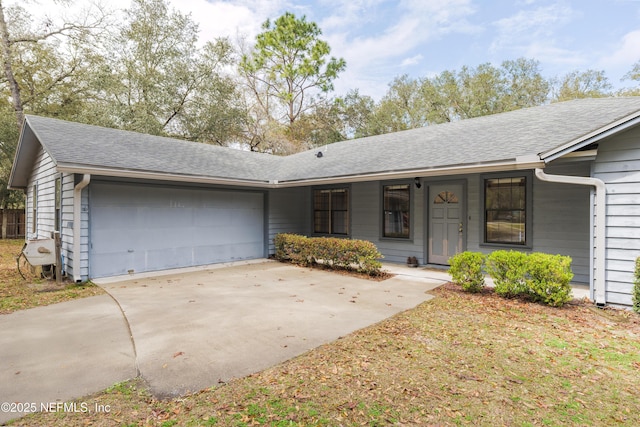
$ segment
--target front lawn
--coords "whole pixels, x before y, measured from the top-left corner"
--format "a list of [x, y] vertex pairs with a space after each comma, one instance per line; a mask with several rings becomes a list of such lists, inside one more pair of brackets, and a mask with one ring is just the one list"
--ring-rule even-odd
[[58, 285], [54, 281], [43, 279], [34, 275], [26, 274], [26, 280], [21, 277], [17, 268], [16, 257], [20, 252], [25, 240], [0, 240], [0, 314], [7, 314], [19, 310], [61, 302], [73, 299], [96, 295], [103, 293], [102, 289], [90, 283], [78, 285], [68, 282]]
[[149, 395], [142, 379], [115, 385], [105, 392], [78, 400], [87, 404], [89, 412], [37, 414], [20, 420], [18, 425], [35, 426], [196, 426], [205, 425], [228, 426], [297, 426], [468, 425], [472, 426], [603, 425], [640, 426], [640, 320], [635, 313], [593, 308], [590, 304], [574, 302], [560, 309], [498, 297], [490, 290], [475, 294], [463, 293], [451, 284], [434, 291], [436, 298], [408, 311], [262, 372], [188, 396], [160, 402]]

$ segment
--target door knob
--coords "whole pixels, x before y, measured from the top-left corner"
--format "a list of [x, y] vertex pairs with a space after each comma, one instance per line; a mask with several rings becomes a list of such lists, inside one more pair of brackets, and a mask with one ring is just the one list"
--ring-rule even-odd
[[459, 233], [462, 233], [463, 231], [463, 224], [461, 221], [459, 224]]

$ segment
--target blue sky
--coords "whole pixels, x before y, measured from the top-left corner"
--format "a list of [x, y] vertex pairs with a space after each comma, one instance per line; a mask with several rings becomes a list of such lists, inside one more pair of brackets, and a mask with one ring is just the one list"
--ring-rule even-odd
[[[267, 18], [275, 19], [287, 10], [318, 23], [335, 56], [344, 57], [348, 67], [335, 83], [336, 95], [358, 88], [360, 92], [378, 99], [383, 96], [394, 77], [404, 74], [414, 77], [432, 76], [446, 70], [457, 70], [465, 65], [474, 67], [486, 61], [498, 66], [502, 61], [522, 57], [539, 60], [544, 77], [561, 76], [573, 70], [603, 70], [615, 88], [634, 86], [632, 81], [621, 82], [622, 78], [640, 58], [640, 0], [348, 0], [318, 0], [303, 2], [284, 0], [170, 0], [173, 7], [185, 13], [191, 13], [194, 20], [200, 23], [202, 41], [226, 35], [234, 39], [242, 35], [251, 42]], [[53, 0], [20, 0], [30, 12], [46, 10]], [[129, 0], [111, 0], [103, 2], [112, 8], [129, 7]]]

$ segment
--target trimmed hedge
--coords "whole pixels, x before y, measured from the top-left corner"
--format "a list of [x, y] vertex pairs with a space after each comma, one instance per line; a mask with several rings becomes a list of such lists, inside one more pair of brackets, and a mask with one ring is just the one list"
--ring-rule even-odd
[[275, 236], [274, 241], [276, 251], [275, 255], [276, 259], [304, 266], [309, 266], [319, 262], [334, 269], [341, 269], [352, 270], [374, 276], [381, 274], [382, 263], [378, 260], [383, 257], [374, 244], [368, 241], [325, 237], [307, 237], [294, 234], [282, 233]]
[[632, 308], [636, 313], [640, 313], [640, 256], [636, 260], [635, 265], [634, 280], [634, 284], [632, 292], [632, 299], [633, 303]]
[[482, 253], [476, 252], [470, 252], [468, 251], [457, 254], [449, 259], [450, 266], [449, 271], [453, 281], [461, 286], [465, 291], [472, 292], [478, 292], [482, 290], [485, 284], [482, 269], [485, 257]]
[[[468, 277], [474, 277], [474, 282], [478, 282], [478, 271], [485, 270], [494, 280], [496, 293], [504, 297], [526, 296], [535, 301], [558, 307], [563, 305], [572, 299], [570, 282], [573, 277], [571, 270], [571, 258], [567, 256], [538, 253], [527, 254], [515, 251], [495, 251], [486, 257], [478, 252], [465, 252], [456, 255], [449, 260], [451, 265], [450, 272], [453, 281], [462, 286], [464, 290], [478, 291], [475, 289], [469, 289]], [[484, 261], [478, 267], [478, 260]], [[472, 264], [465, 260], [475, 260]]]
[[528, 294], [536, 301], [539, 301], [551, 306], [559, 307], [572, 300], [572, 291], [570, 286], [570, 282], [573, 277], [571, 270], [571, 258], [568, 256], [556, 255], [552, 255], [541, 253], [533, 253], [527, 256], [527, 277], [526, 281]]
[[527, 290], [527, 285], [525, 280], [527, 265], [527, 256], [525, 253], [514, 251], [499, 250], [493, 252], [486, 257], [485, 270], [493, 278], [495, 286], [495, 292], [499, 295], [508, 298], [519, 296], [525, 294]]

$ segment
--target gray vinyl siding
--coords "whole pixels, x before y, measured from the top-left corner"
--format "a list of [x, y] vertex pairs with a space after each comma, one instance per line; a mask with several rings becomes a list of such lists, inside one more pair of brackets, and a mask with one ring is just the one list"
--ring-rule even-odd
[[[532, 243], [531, 249], [520, 249], [516, 246], [505, 246], [504, 249], [521, 250], [526, 253], [533, 251], [571, 256], [572, 260], [573, 281], [579, 283], [589, 283], [590, 209], [590, 187], [550, 183], [539, 181], [532, 174], [533, 205]], [[479, 175], [464, 176], [467, 182], [467, 250], [488, 253], [503, 248], [482, 246], [483, 231], [481, 222], [483, 205], [481, 198], [482, 181]], [[548, 166], [545, 172], [551, 174], [589, 176], [590, 168], [588, 163]]]
[[298, 187], [294, 188], [289, 188], [270, 190], [268, 194], [268, 253], [272, 255], [275, 251], [273, 240], [276, 234], [281, 233], [291, 233], [303, 235], [309, 235], [311, 232], [311, 206], [310, 201], [311, 193], [309, 187]]
[[467, 183], [467, 250], [472, 251], [480, 251], [485, 253], [490, 252], [485, 249], [480, 247], [483, 231], [481, 227], [483, 203], [480, 199], [481, 197], [481, 180], [479, 175], [465, 176]]
[[[384, 256], [383, 261], [388, 262], [405, 263], [408, 257], [416, 256], [421, 264], [425, 263], [424, 254], [424, 196], [426, 189], [424, 185], [418, 190], [410, 179], [394, 181], [355, 183], [351, 185], [352, 192], [351, 201], [352, 230], [351, 237], [355, 239], [361, 239], [373, 242]], [[411, 183], [410, 239], [390, 239], [381, 237], [382, 215], [382, 185]]]
[[[29, 179], [26, 206], [26, 239], [35, 239], [52, 238], [51, 234], [55, 229], [55, 179], [60, 175], [56, 173], [55, 166], [50, 156], [40, 147], [34, 166]], [[37, 188], [36, 230], [34, 234], [32, 229], [33, 219], [33, 194], [34, 188]]]
[[[67, 174], [63, 174], [62, 181], [62, 193], [61, 216], [62, 221], [61, 232], [62, 247], [61, 251], [64, 262], [63, 266], [63, 270], [69, 277], [73, 276], [73, 260], [75, 256], [73, 244], [74, 240], [73, 232], [74, 222], [74, 186], [82, 179], [82, 175]], [[82, 280], [89, 280], [89, 191], [87, 186], [82, 190], [81, 201], [81, 218], [80, 255], [80, 275]]]
[[[350, 238], [367, 240], [375, 243], [386, 262], [405, 263], [408, 256], [416, 256], [421, 264], [426, 264], [426, 225], [428, 221], [425, 196], [430, 183], [453, 182], [466, 184], [467, 219], [466, 246], [467, 250], [489, 253], [500, 248], [483, 246], [481, 242], [482, 236], [482, 225], [481, 176], [475, 174], [442, 178], [422, 179], [422, 187], [418, 190], [411, 180], [361, 182], [350, 184]], [[533, 192], [533, 202], [532, 249], [521, 249], [526, 252], [536, 251], [572, 256], [573, 262], [574, 282], [585, 283], [589, 282], [590, 210], [590, 195], [588, 187], [540, 182], [531, 175]], [[269, 223], [270, 253], [273, 253], [273, 236], [281, 231], [310, 235], [312, 226], [311, 188], [299, 188], [271, 190], [269, 194]], [[382, 217], [382, 186], [386, 184], [397, 184], [411, 182], [411, 239], [389, 239], [381, 237]], [[587, 163], [547, 167], [547, 173], [588, 176], [590, 168]], [[519, 247], [503, 247], [518, 251]]]
[[[590, 229], [590, 220], [591, 216], [590, 200], [591, 186], [585, 186], [553, 183], [540, 181], [534, 178], [533, 190], [534, 194], [533, 227], [533, 250], [538, 252], [567, 255], [572, 258], [572, 270], [574, 274], [573, 282], [582, 283], [589, 283], [590, 253], [589, 249], [591, 244]], [[586, 162], [553, 166], [548, 166], [544, 171], [549, 174], [580, 176], [590, 176], [590, 164]]]
[[640, 254], [640, 129], [633, 129], [600, 144], [593, 171], [595, 177], [605, 182], [607, 188], [606, 247], [606, 299], [608, 303], [628, 305], [632, 304], [631, 295], [634, 277], [634, 261]]
[[[55, 166], [49, 155], [40, 147], [29, 181], [26, 204], [26, 239], [50, 238], [55, 228], [55, 182], [57, 178], [62, 178], [61, 185], [61, 203], [60, 207], [61, 217], [61, 255], [63, 262], [62, 268], [63, 274], [72, 275], [73, 247], [73, 196], [74, 174], [60, 174], [56, 172]], [[81, 265], [83, 278], [88, 279], [88, 214], [83, 212]], [[33, 193], [36, 183], [38, 192], [37, 199], [37, 210], [36, 232], [32, 233], [33, 209]], [[83, 192], [83, 206], [88, 206], [87, 192]]]
[[73, 245], [73, 198], [74, 176], [73, 174], [63, 174], [61, 186], [62, 195], [61, 206], [61, 253], [63, 261], [63, 274], [72, 275]]

